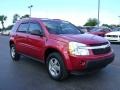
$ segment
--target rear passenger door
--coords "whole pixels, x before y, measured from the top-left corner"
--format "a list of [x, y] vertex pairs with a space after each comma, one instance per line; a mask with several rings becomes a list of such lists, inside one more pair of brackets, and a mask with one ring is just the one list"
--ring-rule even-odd
[[27, 22], [23, 22], [25, 23], [21, 23], [20, 26], [19, 26], [17, 31], [16, 34], [15, 38], [16, 42], [16, 50], [21, 53], [23, 54], [27, 54], [26, 48], [28, 47], [26, 47], [27, 43], [27, 37], [28, 33], [27, 33], [29, 25], [29, 23]]
[[34, 21], [32, 22], [30, 22], [29, 30], [28, 43], [29, 43], [28, 47], [29, 55], [33, 57], [38, 59], [43, 60], [43, 56], [45, 47], [44, 48], [45, 44], [45, 37], [44, 36], [40, 36], [39, 33], [39, 32], [43, 32], [44, 33], [41, 26], [38, 22]]

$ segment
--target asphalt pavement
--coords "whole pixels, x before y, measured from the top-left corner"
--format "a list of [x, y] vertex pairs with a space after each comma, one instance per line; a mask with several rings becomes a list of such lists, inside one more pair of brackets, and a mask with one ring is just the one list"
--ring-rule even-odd
[[111, 45], [115, 53], [115, 59], [113, 63], [109, 65], [105, 68], [99, 72], [88, 75], [69, 75], [71, 76], [67, 79], [63, 81], [58, 82], [51, 79], [48, 74], [45, 66], [39, 62], [33, 60], [26, 57], [21, 57], [21, 60], [17, 62], [12, 61], [9, 52], [9, 37], [7, 36], [0, 36], [0, 90], [120, 90], [120, 44], [113, 44]]

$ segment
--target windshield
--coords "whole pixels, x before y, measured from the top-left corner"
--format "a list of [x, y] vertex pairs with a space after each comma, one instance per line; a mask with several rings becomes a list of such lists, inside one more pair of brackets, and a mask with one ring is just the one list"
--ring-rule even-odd
[[47, 29], [49, 33], [54, 34], [81, 34], [80, 30], [75, 26], [74, 25], [70, 23], [65, 21], [55, 20], [47, 20], [43, 21], [43, 22]]

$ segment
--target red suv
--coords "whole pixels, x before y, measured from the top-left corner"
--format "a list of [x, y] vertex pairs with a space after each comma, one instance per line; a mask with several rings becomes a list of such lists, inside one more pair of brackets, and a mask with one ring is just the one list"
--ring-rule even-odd
[[89, 33], [100, 36], [104, 37], [106, 33], [108, 33], [112, 31], [110, 28], [105, 27], [101, 27], [97, 28], [99, 27], [94, 27], [93, 29], [89, 30]]
[[30, 57], [43, 63], [46, 64], [48, 72], [51, 77], [56, 80], [61, 80], [66, 78], [69, 74], [69, 73], [76, 72], [83, 72], [92, 71], [98, 69], [100, 69], [106, 66], [114, 60], [114, 55], [109, 42], [105, 39], [101, 37], [94, 35], [88, 34], [84, 34], [79, 31], [78, 28], [69, 22], [57, 19], [46, 19], [34, 18], [30, 18], [28, 19], [24, 19], [17, 22], [16, 23], [12, 29], [12, 31], [10, 34], [10, 40], [9, 45], [10, 43], [10, 48], [11, 56], [14, 61], [16, 61], [20, 60], [20, 56], [23, 55]]

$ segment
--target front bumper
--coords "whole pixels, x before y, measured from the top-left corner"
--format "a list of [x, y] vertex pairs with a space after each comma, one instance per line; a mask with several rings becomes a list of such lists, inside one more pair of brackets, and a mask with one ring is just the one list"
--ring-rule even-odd
[[92, 60], [94, 61], [91, 60], [87, 62], [85, 70], [84, 68], [83, 71], [93, 71], [94, 70], [103, 68], [109, 64], [114, 60], [114, 55], [111, 57], [100, 60]]
[[72, 67], [72, 71], [71, 69], [72, 73], [74, 71], [84, 72], [85, 71], [94, 71], [94, 70], [103, 68], [109, 64], [114, 60], [114, 54], [112, 53], [110, 53], [106, 55], [102, 55], [97, 57], [98, 56], [90, 57], [91, 56], [87, 57], [81, 57], [83, 58], [79, 57], [73, 57], [69, 58], [71, 59]]
[[111, 42], [120, 42], [120, 37], [116, 38], [110, 37], [104, 37]]

